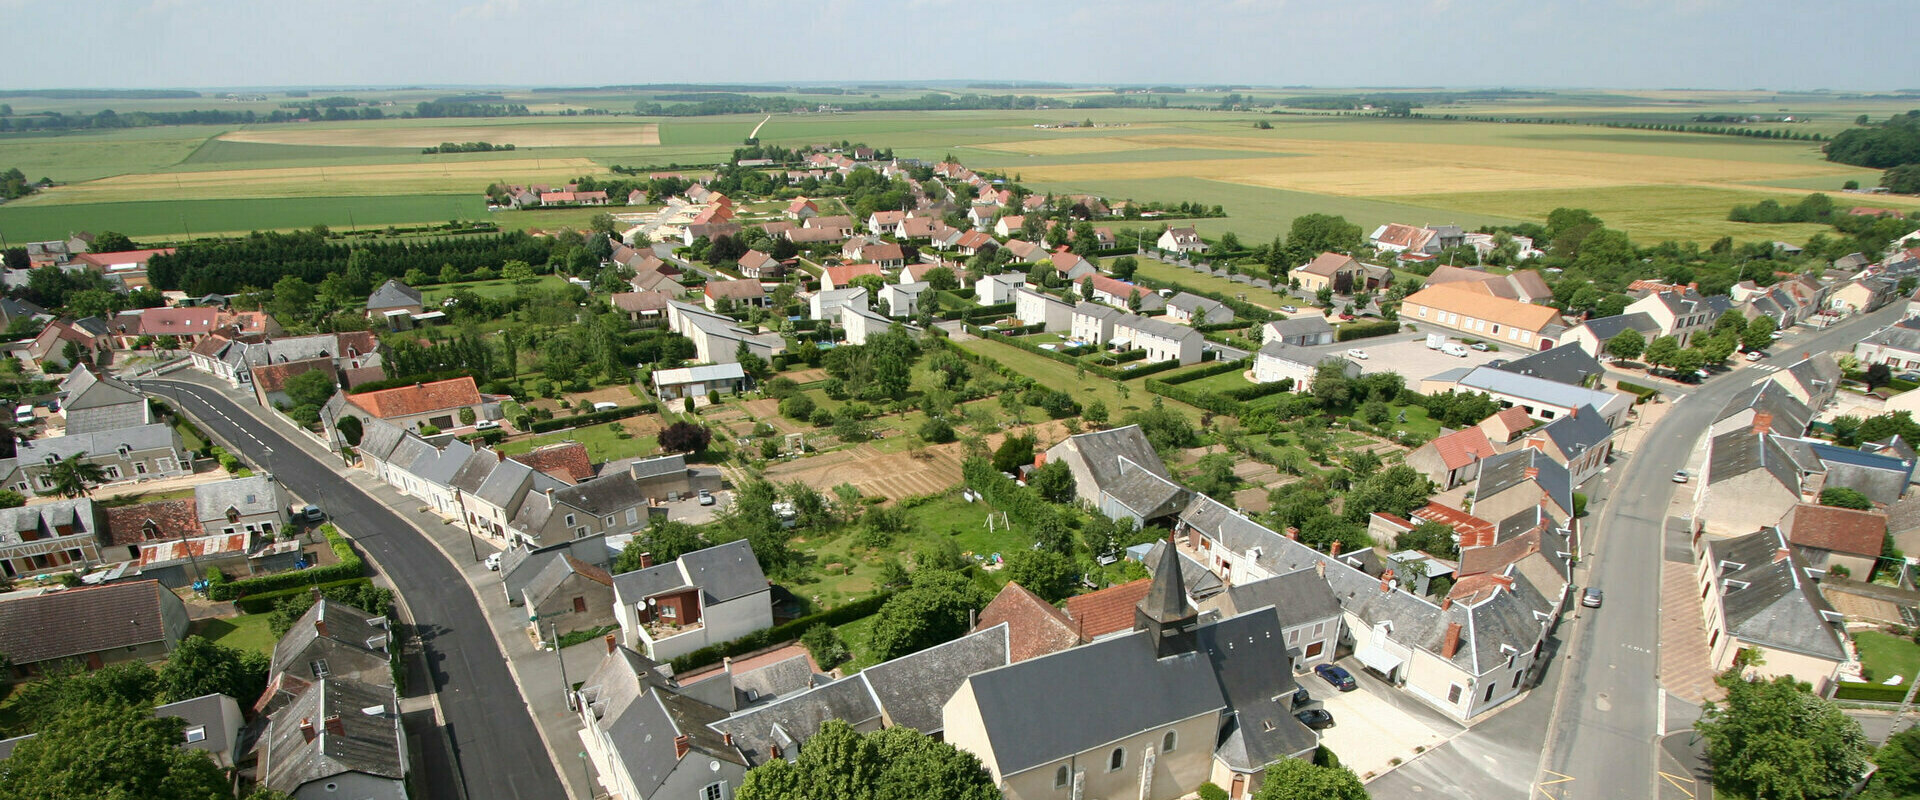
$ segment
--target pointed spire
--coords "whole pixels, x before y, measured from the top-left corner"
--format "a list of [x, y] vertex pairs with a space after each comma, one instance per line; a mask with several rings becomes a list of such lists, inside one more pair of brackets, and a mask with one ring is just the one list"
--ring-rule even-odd
[[1145, 616], [1159, 623], [1166, 624], [1192, 617], [1186, 598], [1179, 556], [1173, 543], [1169, 541], [1162, 547], [1147, 595], [1139, 603], [1138, 608]]

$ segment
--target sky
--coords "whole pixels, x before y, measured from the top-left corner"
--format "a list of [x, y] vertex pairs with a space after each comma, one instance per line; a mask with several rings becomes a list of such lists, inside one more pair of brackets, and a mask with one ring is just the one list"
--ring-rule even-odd
[[653, 83], [764, 83], [963, 80], [1133, 84], [1213, 84], [1402, 87], [1408, 86], [1890, 90], [1920, 86], [1920, 49], [1910, 42], [1911, 0], [1039, 0], [616, 0], [0, 0], [0, 29], [26, 48], [0, 72], [0, 88], [212, 88], [338, 86], [590, 86]]

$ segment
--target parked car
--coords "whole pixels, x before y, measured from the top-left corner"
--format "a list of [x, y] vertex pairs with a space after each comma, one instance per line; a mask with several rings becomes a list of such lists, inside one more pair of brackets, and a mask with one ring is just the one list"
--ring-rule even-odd
[[1770, 334], [1771, 339], [1778, 340], [1783, 338], [1787, 335], [1783, 332], [1776, 330]]
[[1298, 313], [1298, 308], [1291, 305], [1284, 305], [1280, 307], [1280, 312], [1291, 314]]
[[1459, 357], [1466, 357], [1470, 354], [1466, 347], [1456, 343], [1448, 343], [1441, 348], [1441, 351], [1447, 355]]
[[1314, 672], [1321, 678], [1341, 692], [1354, 691], [1358, 685], [1349, 672], [1340, 666], [1329, 664], [1322, 664], [1314, 667]]
[[1367, 360], [1369, 357], [1365, 350], [1357, 348], [1353, 348], [1346, 351], [1348, 357], [1360, 360]]
[[716, 504], [717, 500], [708, 490], [703, 489], [698, 492], [699, 501], [699, 505], [704, 506], [712, 506]]
[[1324, 709], [1310, 709], [1297, 712], [1294, 717], [1313, 730], [1321, 730], [1334, 726], [1335, 722], [1332, 714]]
[[1313, 701], [1309, 689], [1300, 685], [1292, 696], [1291, 706], [1295, 709], [1298, 709]]
[[1687, 470], [1682, 469], [1675, 472], [1672, 478], [1673, 482], [1683, 484], [1687, 483], [1691, 477]]
[[482, 420], [475, 423], [474, 428], [475, 431], [486, 431], [499, 429], [501, 427], [499, 422], [494, 420]]
[[1908, 372], [1895, 376], [1897, 379], [1905, 381], [1920, 383], [1920, 373]]
[[1748, 351], [1744, 357], [1748, 362], [1756, 362], [1765, 357], [1765, 353], [1762, 351], [1755, 350], [1753, 351]]
[[318, 523], [324, 521], [326, 517], [324, 512], [317, 506], [309, 504], [295, 511], [294, 518], [296, 521], [309, 523]]
[[497, 571], [501, 569], [502, 554], [497, 552], [487, 556], [484, 563], [489, 571]]
[[1588, 608], [1599, 608], [1602, 606], [1603, 594], [1601, 589], [1589, 587], [1584, 591], [1581, 601], [1581, 605]]
[[1352, 321], [1356, 318], [1353, 314], [1345, 313], [1344, 312], [1338, 315], [1338, 317], [1341, 321]]

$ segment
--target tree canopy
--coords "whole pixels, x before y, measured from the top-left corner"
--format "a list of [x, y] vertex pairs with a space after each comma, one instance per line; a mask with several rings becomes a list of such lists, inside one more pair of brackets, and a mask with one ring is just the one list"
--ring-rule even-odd
[[976, 756], [903, 726], [860, 734], [844, 721], [829, 720], [804, 744], [795, 763], [775, 758], [749, 772], [735, 796], [740, 800], [914, 800], [999, 800], [1001, 793]]
[[178, 747], [186, 723], [178, 718], [155, 718], [150, 708], [115, 700], [79, 704], [59, 716], [29, 739], [19, 744], [0, 773], [0, 798], [11, 800], [60, 800], [85, 797], [107, 800], [132, 800], [136, 798], [167, 798], [171, 800], [222, 800], [233, 797], [227, 778], [204, 751]]
[[911, 586], [897, 593], [883, 604], [876, 616], [869, 643], [876, 656], [884, 660], [916, 652], [959, 637], [967, 632], [969, 612], [984, 607], [987, 600], [983, 591], [960, 573], [924, 568], [913, 574]]
[[1267, 769], [1260, 789], [1253, 794], [1253, 800], [1368, 800], [1369, 796], [1361, 783], [1351, 770], [1336, 766], [1320, 766], [1300, 759], [1284, 759]]
[[1708, 703], [1695, 727], [1706, 739], [1715, 787], [1743, 797], [1810, 800], [1841, 797], [1865, 769], [1869, 747], [1860, 726], [1832, 703], [1809, 693], [1803, 686], [1786, 676], [1769, 681], [1747, 681], [1729, 672], [1718, 681], [1729, 692], [1724, 703]]

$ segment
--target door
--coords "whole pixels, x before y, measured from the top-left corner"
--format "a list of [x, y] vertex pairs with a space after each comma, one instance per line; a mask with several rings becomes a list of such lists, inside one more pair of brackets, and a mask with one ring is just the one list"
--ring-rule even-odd
[[1245, 782], [1245, 775], [1235, 774], [1232, 779], [1230, 790], [1230, 797], [1236, 800], [1244, 796]]
[[573, 609], [575, 613], [584, 613], [587, 609], [587, 605], [584, 597], [575, 597], [573, 600]]

